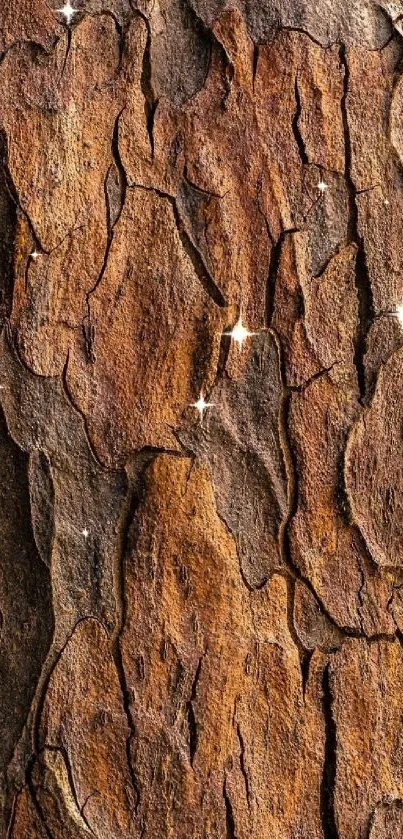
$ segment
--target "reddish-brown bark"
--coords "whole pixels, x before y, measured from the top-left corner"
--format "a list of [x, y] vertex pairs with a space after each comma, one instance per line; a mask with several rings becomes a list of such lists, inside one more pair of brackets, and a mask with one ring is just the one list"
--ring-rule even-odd
[[[402, 186], [402, 48], [400, 3], [330, 2], [175, 0], [92, 0], [78, 4], [70, 26], [43, 0], [4, 0], [0, 13], [0, 316], [0, 465], [0, 720], [1, 834], [9, 839], [85, 839], [391, 839], [403, 835], [403, 659], [402, 374], [403, 330], [395, 311], [403, 303]], [[251, 333], [241, 350], [228, 334], [240, 317]], [[194, 405], [202, 391], [210, 405], [201, 422]]]

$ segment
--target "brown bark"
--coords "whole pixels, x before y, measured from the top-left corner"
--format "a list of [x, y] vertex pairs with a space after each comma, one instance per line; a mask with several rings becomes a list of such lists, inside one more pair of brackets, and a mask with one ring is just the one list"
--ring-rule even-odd
[[[78, 4], [70, 25], [43, 0], [4, 0], [0, 12], [0, 318], [0, 498], [0, 720], [1, 835], [10, 839], [85, 839], [393, 839], [403, 835], [403, 505], [402, 501], [403, 329], [394, 312], [403, 301], [402, 188], [403, 134], [401, 3], [327, 2], [188, 0], [92, 0]], [[240, 350], [228, 334], [240, 316], [251, 333]], [[193, 405], [202, 391], [210, 404], [201, 422]]]

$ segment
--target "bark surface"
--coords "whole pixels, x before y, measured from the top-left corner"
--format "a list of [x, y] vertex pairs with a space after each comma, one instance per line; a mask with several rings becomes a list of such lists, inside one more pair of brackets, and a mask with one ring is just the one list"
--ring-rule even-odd
[[[1, 836], [13, 839], [398, 839], [403, 830], [403, 327], [394, 313], [403, 302], [403, 3], [335, 0], [89, 0], [78, 4], [70, 25], [46, 0], [3, 0], [0, 10], [0, 768]], [[240, 350], [228, 334], [240, 317], [252, 334]], [[210, 404], [201, 421], [194, 407], [201, 391]]]

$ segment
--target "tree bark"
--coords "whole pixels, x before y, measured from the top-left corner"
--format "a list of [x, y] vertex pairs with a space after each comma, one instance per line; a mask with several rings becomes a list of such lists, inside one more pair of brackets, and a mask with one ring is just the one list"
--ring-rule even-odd
[[[86, 839], [396, 839], [403, 834], [403, 320], [398, 315], [403, 299], [402, 189], [403, 109], [401, 3], [259, 0], [87, 0], [65, 15], [42, 0], [4, 0], [0, 12], [0, 312], [2, 324], [0, 355], [0, 720], [1, 834], [8, 839]], [[231, 331], [241, 322], [248, 333], [240, 346]]]

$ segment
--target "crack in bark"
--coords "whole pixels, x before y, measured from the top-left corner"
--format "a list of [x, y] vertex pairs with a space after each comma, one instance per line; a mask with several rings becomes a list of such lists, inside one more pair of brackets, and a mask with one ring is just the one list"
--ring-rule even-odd
[[64, 59], [60, 75], [59, 82], [62, 80], [65, 70], [69, 57], [71, 49], [72, 39], [72, 30], [70, 26], [66, 26], [65, 30], [66, 38], [66, 50]]
[[382, 186], [381, 182], [373, 185], [359, 189], [356, 189], [355, 193], [357, 197], [358, 196], [368, 193], [375, 190], [375, 189], [383, 187]]
[[237, 722], [236, 730], [239, 743], [240, 747], [240, 753], [239, 757], [240, 763], [240, 768], [244, 779], [246, 798], [248, 806], [249, 812], [251, 808], [251, 797], [249, 780], [245, 762], [245, 743], [242, 734], [239, 722]]
[[[402, 162], [400, 154], [393, 141], [392, 132], [392, 118], [393, 104], [396, 91], [398, 85], [401, 80], [403, 69], [403, 52], [401, 51], [400, 57], [396, 64], [393, 76], [389, 100], [389, 109], [387, 117], [387, 129], [386, 134], [389, 145], [392, 152], [397, 169], [399, 173], [402, 171]], [[399, 37], [400, 44], [403, 44], [403, 38], [397, 29], [396, 32]]]
[[[339, 37], [328, 43], [323, 43], [310, 32], [302, 27], [283, 24], [279, 20], [276, 33], [276, 37], [282, 31], [301, 34], [305, 36], [313, 43], [325, 51], [331, 50], [335, 45], [340, 45], [340, 41]], [[374, 47], [366, 46], [365, 49], [369, 52], [382, 52], [390, 43], [393, 39], [394, 35], [393, 29], [391, 26], [391, 34], [380, 47]], [[382, 13], [389, 23], [393, 24], [398, 21], [392, 19], [385, 8], [376, 3], [377, 10]]]
[[111, 168], [109, 168], [104, 181], [104, 187], [107, 233], [107, 242], [100, 272], [95, 283], [92, 287], [86, 294], [86, 304], [87, 312], [83, 318], [82, 328], [88, 361], [95, 364], [96, 356], [94, 351], [95, 335], [95, 328], [91, 318], [91, 311], [90, 298], [95, 293], [103, 278], [107, 268], [109, 256], [113, 241], [115, 228], [121, 216], [125, 202], [127, 186], [127, 179], [125, 170], [121, 160], [119, 149], [119, 120], [125, 108], [124, 106], [116, 117], [111, 142], [111, 151], [113, 160], [119, 176], [121, 193], [120, 198], [120, 205], [113, 221], [110, 201], [107, 188], [107, 179]]
[[67, 379], [67, 375], [70, 353], [70, 349], [67, 352], [66, 360], [61, 377], [63, 388], [66, 398], [76, 413], [82, 420], [84, 432], [88, 447], [95, 463], [103, 469], [108, 469], [107, 465], [101, 462], [93, 445], [88, 428], [88, 421], [85, 414], [75, 401], [68, 386]]
[[343, 93], [341, 101], [341, 107], [345, 147], [345, 178], [349, 199], [349, 212], [348, 233], [350, 241], [356, 243], [357, 249], [355, 279], [358, 301], [358, 326], [354, 342], [354, 362], [356, 369], [361, 403], [365, 403], [367, 393], [364, 360], [368, 330], [374, 318], [374, 311], [371, 285], [368, 270], [363, 236], [359, 232], [359, 221], [355, 187], [352, 177], [352, 152], [350, 131], [348, 119], [347, 101], [350, 76], [345, 45], [341, 45], [339, 52], [339, 61], [344, 70], [343, 87]]
[[186, 709], [189, 733], [189, 753], [191, 766], [193, 767], [194, 758], [196, 753], [198, 742], [198, 726], [194, 711], [193, 703], [197, 696], [197, 687], [200, 676], [203, 658], [205, 657], [205, 654], [200, 656], [191, 689], [190, 697], [186, 705]]
[[[86, 826], [91, 834], [95, 835], [91, 827], [83, 813], [83, 807], [81, 808], [79, 803], [74, 781], [73, 770], [67, 750], [64, 745], [54, 746], [47, 743], [40, 751], [35, 760], [35, 764], [33, 764], [32, 769], [37, 762], [38, 764], [38, 758], [47, 751], [61, 754], [65, 765], [71, 793], [78, 813], [80, 814]], [[87, 802], [88, 798], [87, 798], [85, 803]]]
[[90, 799], [96, 795], [100, 795], [100, 791], [96, 789], [87, 795], [87, 796], [84, 801], [80, 811], [83, 818], [86, 821], [84, 814], [85, 809]]
[[146, 125], [149, 141], [151, 153], [151, 160], [154, 161], [154, 141], [153, 132], [155, 112], [158, 106], [159, 99], [155, 97], [152, 81], [151, 50], [151, 28], [148, 18], [141, 12], [137, 9], [137, 14], [143, 21], [147, 29], [147, 39], [143, 54], [142, 69], [140, 80], [140, 84], [144, 99], [144, 109], [146, 121]]
[[329, 669], [330, 664], [326, 664], [323, 674], [322, 687], [323, 692], [322, 699], [322, 705], [325, 723], [325, 747], [324, 756], [323, 773], [320, 794], [320, 803], [322, 826], [324, 839], [339, 839], [339, 835], [336, 822], [334, 799], [335, 784], [336, 778], [336, 764], [337, 744], [336, 725], [332, 713], [333, 697], [331, 691]]
[[211, 274], [206, 265], [203, 257], [200, 251], [188, 233], [180, 214], [177, 201], [175, 197], [155, 187], [134, 183], [128, 185], [128, 189], [139, 189], [154, 193], [159, 197], [168, 201], [171, 206], [178, 234], [183, 247], [191, 262], [198, 278], [205, 291], [217, 306], [224, 308], [227, 304], [223, 295], [220, 289], [216, 284]]
[[[229, 334], [232, 324], [228, 322], [225, 326], [222, 332], [220, 342], [217, 365], [215, 376], [211, 391], [213, 391], [216, 386], [223, 378], [226, 372], [226, 367], [230, 352], [231, 346], [231, 337]], [[209, 398], [209, 393], [207, 399]]]
[[112, 224], [111, 221], [111, 210], [108, 193], [106, 193], [106, 199], [108, 207], [108, 237], [113, 238], [114, 229], [120, 218], [124, 207], [127, 188], [127, 178], [126, 171], [121, 158], [119, 146], [119, 122], [126, 106], [124, 106], [118, 114], [115, 121], [111, 143], [111, 147], [112, 157], [118, 173], [120, 182], [119, 184], [121, 193], [120, 196], [120, 206]]
[[254, 43], [253, 52], [252, 77], [252, 88], [253, 94], [255, 91], [255, 82], [257, 73], [259, 58], [259, 45]]
[[378, 12], [381, 13], [390, 25], [391, 29], [391, 34], [382, 47], [380, 47], [378, 51], [381, 52], [392, 42], [396, 35], [398, 36], [401, 41], [402, 35], [401, 31], [397, 28], [396, 24], [400, 22], [403, 18], [403, 14], [399, 14], [395, 17], [388, 11], [387, 7], [382, 6], [379, 2], [376, 6]]
[[311, 42], [320, 47], [322, 51], [330, 50], [333, 45], [336, 41], [326, 46], [318, 39], [308, 31], [302, 27], [298, 27], [289, 25], [284, 25], [279, 21], [277, 33], [284, 31], [284, 32], [297, 33], [301, 34], [307, 37]]
[[346, 249], [346, 243], [341, 241], [331, 254], [325, 260], [317, 273], [313, 274], [312, 278], [316, 280], [320, 279], [325, 273], [327, 269], [334, 259]]
[[238, 546], [238, 542], [237, 538], [232, 529], [224, 517], [219, 511], [216, 506], [216, 513], [218, 517], [226, 529], [233, 541], [236, 553], [238, 560], [239, 570], [242, 581], [248, 591], [251, 592], [261, 589], [267, 584], [268, 578], [264, 580], [256, 586], [251, 585], [247, 579], [243, 570], [240, 552]]
[[[275, 339], [279, 356], [279, 364], [283, 388], [283, 395], [279, 418], [279, 436], [287, 479], [288, 512], [280, 524], [278, 536], [279, 552], [284, 567], [293, 578], [298, 580], [306, 585], [313, 596], [321, 611], [333, 626], [340, 630], [348, 637], [362, 637], [360, 633], [347, 627], [343, 627], [338, 625], [327, 610], [309, 578], [305, 576], [294, 562], [291, 549], [289, 534], [290, 525], [298, 509], [298, 470], [294, 454], [289, 437], [288, 418], [293, 392], [284, 382], [283, 358], [280, 340], [275, 330], [270, 329]], [[328, 371], [320, 371], [320, 375], [325, 375]]]
[[[141, 494], [138, 488], [128, 479], [128, 490], [125, 508], [122, 512], [122, 516], [116, 551], [113, 574], [116, 604], [116, 615], [115, 626], [111, 642], [113, 656], [122, 694], [123, 706], [128, 726], [129, 732], [126, 742], [126, 753], [128, 769], [132, 785], [136, 797], [135, 810], [136, 814], [140, 803], [140, 792], [131, 757], [131, 743], [135, 736], [135, 726], [131, 710], [131, 697], [125, 673], [121, 645], [121, 638], [126, 624], [127, 604], [125, 589], [125, 562], [129, 547], [130, 530], [140, 499]], [[144, 470], [144, 461], [140, 459], [139, 464], [142, 477]]]
[[345, 451], [348, 432], [343, 435], [343, 440], [337, 463], [336, 489], [335, 496], [338, 511], [343, 521], [346, 526], [353, 526], [362, 541], [365, 546], [365, 551], [368, 552], [361, 533], [354, 522], [346, 486], [344, 464], [345, 466]]
[[41, 745], [40, 738], [40, 722], [50, 680], [66, 648], [73, 637], [76, 630], [79, 625], [90, 617], [98, 622], [104, 628], [101, 622], [95, 615], [88, 615], [79, 619], [74, 626], [65, 641], [63, 645], [59, 650], [55, 650], [52, 644], [45, 662], [43, 666], [40, 679], [30, 708], [29, 715], [32, 719], [32, 737], [33, 753], [28, 762], [25, 775], [27, 784], [33, 800], [34, 805], [50, 839], [54, 839], [48, 828], [41, 808], [37, 800], [36, 791], [32, 779], [32, 772], [35, 764], [38, 757], [45, 748], [52, 748], [49, 744]]
[[223, 96], [221, 102], [221, 108], [225, 111], [228, 107], [228, 100], [231, 94], [234, 77], [235, 73], [234, 66], [226, 49], [223, 43], [221, 43], [216, 37], [216, 47], [222, 62], [222, 80], [224, 88]]
[[39, 730], [41, 717], [49, 683], [52, 675], [60, 661], [63, 654], [67, 646], [72, 639], [77, 628], [80, 624], [90, 618], [98, 622], [104, 631], [104, 626], [97, 616], [93, 615], [87, 615], [77, 620], [64, 642], [61, 648], [57, 650], [53, 647], [54, 639], [46, 660], [42, 669], [41, 677], [38, 683], [36, 692], [31, 706], [30, 713], [32, 716], [32, 740], [34, 753], [31, 759], [32, 760], [39, 755], [42, 749]]
[[202, 195], [211, 198], [215, 198], [221, 200], [227, 196], [230, 190], [226, 190], [223, 194], [212, 192], [203, 188], [194, 182], [189, 176], [186, 159], [185, 156], [185, 163], [183, 171], [183, 178], [186, 183], [193, 189]]
[[319, 370], [306, 380], [300, 385], [290, 385], [286, 386], [289, 393], [304, 393], [313, 383], [327, 375], [332, 371], [334, 367], [341, 363], [340, 361], [334, 361], [329, 367]]
[[266, 324], [268, 328], [271, 328], [273, 318], [276, 286], [278, 272], [281, 256], [283, 246], [287, 236], [300, 232], [298, 228], [289, 228], [281, 232], [277, 241], [274, 244], [269, 229], [267, 230], [273, 244], [270, 256], [267, 282], [266, 287]]
[[295, 82], [294, 89], [295, 93], [296, 109], [291, 124], [298, 151], [302, 164], [305, 165], [309, 163], [309, 159], [307, 153], [305, 145], [299, 126], [299, 122], [302, 111], [302, 106], [300, 93], [298, 83], [298, 70], [295, 77]]
[[4, 128], [0, 129], [1, 153], [1, 160], [0, 164], [4, 177], [4, 181], [5, 187], [10, 198], [14, 205], [19, 211], [26, 221], [28, 227], [33, 240], [35, 249], [40, 249], [45, 255], [49, 253], [43, 246], [36, 231], [33, 223], [27, 211], [23, 208], [16, 188], [11, 173], [8, 162], [8, 138]]
[[233, 809], [232, 804], [227, 791], [227, 782], [225, 777], [223, 785], [223, 797], [225, 806], [226, 822], [226, 835], [227, 839], [238, 839], [235, 829], [235, 823]]
[[56, 839], [56, 838], [48, 827], [43, 810], [39, 802], [34, 784], [32, 778], [32, 772], [37, 758], [33, 756], [27, 768], [26, 777], [27, 786], [30, 793], [33, 804], [36, 811], [39, 819], [44, 828], [48, 839]]
[[[117, 17], [111, 9], [101, 8], [101, 11], [89, 13], [86, 9], [81, 9], [84, 13], [92, 18], [101, 17], [110, 17], [114, 22], [119, 41], [119, 61], [117, 70], [117, 74], [120, 72], [122, 63], [125, 43], [125, 34], [122, 26]], [[82, 16], [75, 24], [80, 23], [83, 18]]]
[[363, 623], [362, 610], [364, 607], [364, 599], [363, 594], [366, 582], [364, 571], [359, 557], [357, 557], [357, 562], [358, 568], [360, 575], [361, 580], [359, 588], [357, 593], [358, 605], [358, 613], [361, 631], [363, 634]]
[[397, 637], [398, 626], [395, 618], [393, 612], [393, 603], [395, 595], [395, 592], [401, 590], [403, 587], [403, 582], [399, 583], [396, 582], [396, 575], [392, 584], [392, 588], [390, 594], [386, 603], [386, 610], [390, 615], [396, 627], [396, 631], [395, 633]]
[[7, 318], [11, 316], [14, 288], [14, 275], [13, 256], [15, 248], [17, 221], [17, 211], [15, 203], [10, 194], [8, 182], [9, 174], [7, 164], [7, 139], [5, 133], [0, 130], [0, 155], [1, 165], [0, 186], [1, 194], [7, 204], [4, 221], [1, 217], [1, 233], [0, 252], [1, 256], [0, 281], [1, 285], [0, 294], [0, 317]]
[[87, 358], [90, 363], [94, 364], [96, 360], [95, 350], [94, 352], [95, 336], [96, 332], [94, 323], [92, 322], [89, 302], [87, 298], [87, 314], [83, 318], [81, 328], [84, 340], [85, 351]]
[[122, 700], [123, 708], [126, 718], [129, 730], [128, 736], [126, 740], [126, 757], [128, 770], [131, 782], [136, 798], [134, 807], [136, 814], [140, 803], [140, 794], [139, 787], [131, 757], [131, 743], [135, 736], [135, 726], [131, 711], [131, 699], [127, 683], [120, 646], [120, 638], [113, 646], [113, 653], [115, 665], [119, 680], [122, 694]]
[[[47, 499], [49, 503], [49, 516], [50, 522], [48, 532], [50, 531], [50, 538], [46, 546], [48, 549], [45, 556], [42, 544], [38, 538], [38, 534], [37, 527], [33, 525], [33, 534], [38, 554], [47, 568], [51, 571], [51, 560], [55, 538], [55, 487], [51, 461], [46, 451], [41, 448], [36, 448], [29, 452], [28, 475], [28, 480], [31, 515], [31, 521], [33, 521], [32, 511], [35, 501], [34, 501], [32, 485], [38, 481], [32, 471], [33, 467], [33, 456], [36, 455], [40, 463], [40, 467], [47, 483]], [[42, 516], [44, 506], [42, 504]]]
[[14, 795], [13, 801], [11, 806], [10, 815], [7, 824], [7, 818], [6, 821], [7, 826], [6, 835], [6, 839], [12, 839], [12, 836], [14, 828], [16, 817], [16, 813], [17, 795]]
[[306, 690], [309, 678], [310, 665], [314, 651], [313, 649], [307, 650], [300, 656], [300, 661], [302, 681], [302, 694], [305, 703], [306, 694]]

